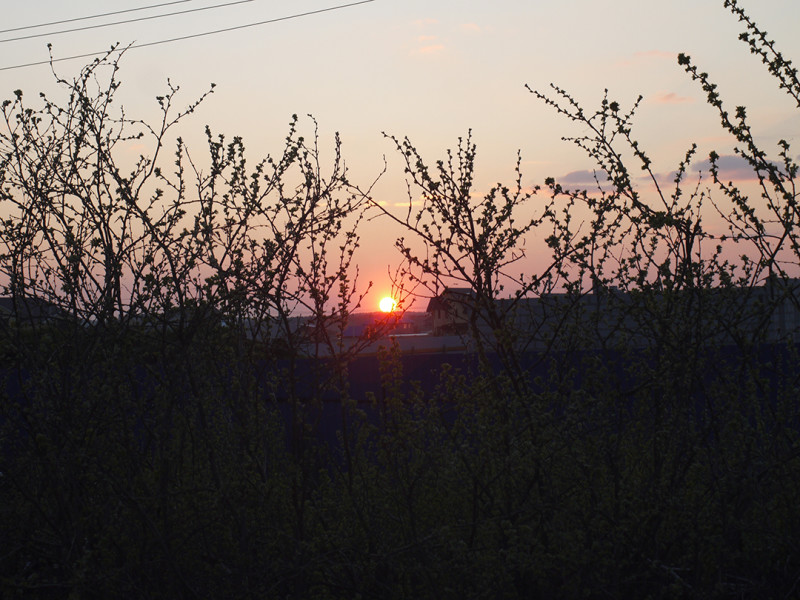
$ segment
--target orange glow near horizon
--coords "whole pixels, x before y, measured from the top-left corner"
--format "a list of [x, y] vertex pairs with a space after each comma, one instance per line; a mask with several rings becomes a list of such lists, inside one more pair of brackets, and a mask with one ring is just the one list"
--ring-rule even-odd
[[397, 305], [397, 301], [388, 296], [381, 299], [379, 305], [380, 310], [385, 313], [389, 313], [394, 311]]

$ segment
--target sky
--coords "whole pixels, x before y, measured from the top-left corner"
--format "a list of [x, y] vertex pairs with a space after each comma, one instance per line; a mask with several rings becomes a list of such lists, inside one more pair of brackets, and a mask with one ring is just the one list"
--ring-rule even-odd
[[[130, 50], [122, 62], [120, 95], [128, 115], [148, 119], [156, 114], [155, 97], [165, 92], [167, 79], [181, 86], [181, 99], [188, 103], [215, 84], [215, 91], [183, 125], [181, 133], [192, 147], [202, 148], [204, 125], [228, 136], [242, 135], [253, 157], [280, 150], [292, 114], [315, 116], [324, 148], [332, 148], [334, 131], [340, 133], [352, 181], [367, 186], [387, 164], [389, 169], [375, 188], [376, 198], [390, 206], [406, 202], [406, 188], [399, 158], [384, 134], [409, 137], [432, 164], [470, 130], [477, 146], [478, 190], [487, 189], [493, 182], [513, 182], [517, 151], [521, 152], [524, 183], [531, 186], [549, 176], [579, 184], [594, 165], [561, 137], [582, 133], [538, 100], [524, 86], [545, 91], [554, 82], [590, 109], [597, 108], [605, 90], [625, 108], [641, 94], [643, 98], [634, 129], [660, 173], [673, 171], [692, 142], [698, 143], [701, 157], [713, 149], [725, 155], [732, 144], [719, 127], [719, 119], [703, 100], [703, 93], [677, 63], [677, 53], [685, 52], [719, 84], [721, 94], [732, 105], [747, 105], [758, 138], [771, 148], [780, 137], [797, 142], [800, 137], [800, 114], [737, 37], [742, 27], [719, 0], [375, 0], [358, 5], [191, 39]], [[16, 88], [31, 96], [56, 89], [49, 67], [5, 68], [48, 59], [46, 43], [51, 43], [56, 58], [104, 50], [114, 43], [140, 44], [277, 19], [338, 6], [344, 0], [253, 0], [215, 9], [59, 35], [57, 30], [217, 5], [226, 0], [192, 0], [157, 9], [30, 30], [0, 32], [0, 99], [10, 98]], [[160, 0], [37, 0], [33, 2], [3, 2], [3, 30], [156, 4]], [[795, 0], [741, 0], [740, 4], [776, 42], [786, 56], [800, 62], [800, 4]], [[399, 261], [392, 242], [400, 233], [378, 219], [362, 232], [361, 277], [375, 282], [367, 308], [390, 290], [389, 269]], [[59, 62], [56, 69], [63, 76], [74, 75], [88, 59]], [[48, 36], [5, 42], [8, 38], [45, 32]], [[311, 132], [311, 122], [303, 119], [300, 127]]]

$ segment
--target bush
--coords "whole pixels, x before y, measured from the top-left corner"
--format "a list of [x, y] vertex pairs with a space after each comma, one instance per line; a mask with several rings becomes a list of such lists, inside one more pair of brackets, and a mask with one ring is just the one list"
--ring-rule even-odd
[[[179, 139], [169, 173], [161, 164], [168, 131], [198, 105], [175, 112], [176, 87], [157, 99], [165, 117], [157, 128], [114, 111], [119, 54], [111, 53], [63, 84], [68, 100], [29, 109], [20, 92], [3, 106], [5, 128], [0, 136], [1, 270], [10, 309], [2, 323], [3, 381], [0, 426], [0, 582], [4, 597], [460, 598], [465, 597], [791, 597], [796, 585], [800, 534], [796, 338], [779, 338], [769, 326], [798, 308], [792, 273], [797, 264], [795, 165], [784, 141], [774, 161], [756, 145], [743, 108], [731, 118], [709, 78], [682, 55], [680, 61], [703, 88], [761, 182], [762, 199], [753, 199], [719, 177], [718, 156], [711, 154], [714, 200], [686, 180], [696, 150], [690, 148], [668, 193], [633, 135], [633, 114], [608, 97], [591, 113], [560, 88], [536, 96], [588, 132], [574, 141], [597, 162], [597, 190], [568, 190], [553, 179], [527, 194], [518, 178], [476, 200], [471, 193], [477, 151], [469, 137], [432, 169], [408, 140], [393, 139], [424, 202], [418, 213], [393, 221], [404, 228], [397, 287], [437, 293], [446, 287], [468, 287], [467, 334], [476, 353], [439, 369], [433, 387], [407, 381], [405, 359], [395, 345], [380, 351], [380, 384], [368, 398], [351, 398], [349, 366], [368, 339], [345, 345], [342, 334], [361, 298], [355, 266], [361, 220], [381, 207], [348, 181], [337, 136], [331, 175], [323, 177], [316, 135], [307, 142], [293, 119], [281, 153], [248, 167], [244, 142], [207, 133], [210, 169], [203, 175]], [[748, 28], [742, 38], [792, 97], [800, 97], [796, 72], [733, 0], [724, 3]], [[545, 227], [553, 260], [540, 274], [511, 275], [525, 235]], [[134, 138], [153, 148], [126, 171], [116, 160], [117, 151]], [[726, 217], [729, 233], [717, 237], [703, 228], [704, 206], [711, 202]], [[635, 185], [625, 151], [650, 175], [653, 190]], [[541, 194], [547, 197], [534, 217], [519, 222], [520, 208]], [[570, 217], [578, 206], [591, 216], [581, 227]]]

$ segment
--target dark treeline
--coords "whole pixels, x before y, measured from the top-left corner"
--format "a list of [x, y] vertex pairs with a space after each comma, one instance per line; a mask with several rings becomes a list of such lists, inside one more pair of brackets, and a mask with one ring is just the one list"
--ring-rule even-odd
[[[241, 138], [228, 139], [207, 129], [208, 154], [200, 164], [182, 143], [165, 148], [173, 127], [198, 106], [176, 109], [176, 87], [157, 98], [164, 118], [156, 124], [130, 119], [116, 105], [120, 53], [112, 52], [61, 83], [64, 100], [42, 97], [32, 106], [20, 90], [3, 104], [0, 137], [0, 270], [4, 292], [0, 325], [0, 596], [11, 598], [728, 598], [790, 598], [800, 582], [800, 423], [798, 411], [798, 245], [797, 166], [785, 141], [772, 153], [757, 144], [744, 108], [724, 105], [711, 79], [682, 54], [678, 61], [702, 88], [756, 178], [755, 195], [721, 178], [720, 157], [712, 152], [707, 183], [689, 178], [694, 146], [666, 184], [633, 134], [634, 112], [606, 96], [596, 110], [586, 110], [560, 87], [531, 95], [581, 127], [573, 141], [597, 164], [597, 189], [569, 190], [552, 179], [529, 191], [519, 177], [475, 199], [472, 192], [477, 150], [468, 136], [444, 159], [428, 164], [408, 139], [390, 138], [405, 161], [411, 196], [424, 201], [401, 217], [386, 211], [348, 177], [337, 136], [330, 163], [321, 164], [317, 135], [304, 139], [293, 119], [280, 154], [250, 164]], [[377, 358], [359, 352], [385, 332], [378, 326], [351, 340], [343, 335], [367, 288], [358, 281], [359, 231], [374, 218], [400, 228], [397, 293], [433, 296], [447, 287], [470, 290], [461, 314], [469, 353], [424, 362], [387, 341]], [[800, 84], [795, 70], [733, 0], [723, 2], [745, 27], [741, 38], [800, 108]], [[537, 272], [520, 275], [523, 242], [534, 233], [546, 239], [550, 261]], [[149, 153], [124, 163], [131, 142], [148, 145]], [[724, 234], [704, 227], [708, 214], [724, 222]]]

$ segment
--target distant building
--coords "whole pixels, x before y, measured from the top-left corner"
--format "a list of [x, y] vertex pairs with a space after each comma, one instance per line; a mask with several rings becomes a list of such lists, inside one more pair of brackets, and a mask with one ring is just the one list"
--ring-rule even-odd
[[467, 333], [471, 317], [476, 309], [474, 291], [468, 288], [446, 288], [442, 294], [430, 299], [426, 310], [432, 317], [432, 334], [436, 336], [447, 335], [458, 335]]
[[430, 332], [430, 316], [426, 313], [414, 312], [394, 313], [371, 312], [367, 313], [355, 313], [348, 315], [347, 320], [348, 324], [343, 333], [344, 338], [354, 338], [396, 335], [422, 334]]
[[[523, 350], [538, 350], [569, 344], [591, 347], [643, 347], [671, 336], [676, 339], [694, 336], [703, 343], [725, 345], [743, 341], [800, 343], [800, 279], [776, 279], [755, 287], [726, 287], [682, 290], [669, 293], [626, 291], [598, 286], [583, 294], [552, 293], [530, 298], [496, 300], [498, 313], [505, 316], [506, 328], [505, 335], [510, 335], [515, 346]], [[432, 336], [461, 335], [470, 334], [469, 325], [473, 319], [481, 336], [490, 343], [495, 335], [478, 310], [474, 292], [467, 288], [448, 288], [429, 301], [427, 311], [432, 316]]]

